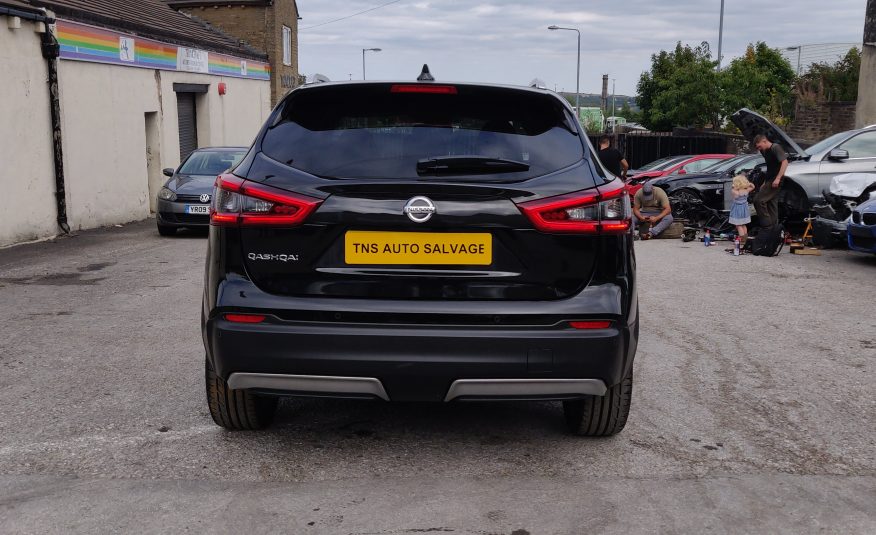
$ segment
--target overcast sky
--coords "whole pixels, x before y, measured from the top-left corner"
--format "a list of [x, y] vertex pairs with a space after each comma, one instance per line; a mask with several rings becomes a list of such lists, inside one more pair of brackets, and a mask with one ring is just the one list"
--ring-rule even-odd
[[[534, 77], [543, 80], [550, 89], [575, 91], [576, 32], [546, 30], [548, 25], [575, 26], [582, 32], [581, 92], [599, 93], [603, 72], [616, 79], [617, 94], [634, 94], [639, 74], [649, 68], [651, 53], [674, 47], [676, 41], [693, 44], [708, 41], [717, 55], [720, 0], [489, 0], [403, 0], [346, 20], [311, 28], [326, 22], [384, 4], [390, 0], [296, 0], [303, 20], [299, 21], [299, 57], [301, 74], [322, 73], [335, 80], [362, 78], [362, 48], [380, 47], [383, 52], [367, 54], [367, 79], [414, 79], [423, 63], [427, 63], [438, 80], [528, 84]], [[724, 63], [743, 52], [748, 42], [763, 40], [774, 48], [814, 43], [862, 42], [865, 0], [725, 0]]]

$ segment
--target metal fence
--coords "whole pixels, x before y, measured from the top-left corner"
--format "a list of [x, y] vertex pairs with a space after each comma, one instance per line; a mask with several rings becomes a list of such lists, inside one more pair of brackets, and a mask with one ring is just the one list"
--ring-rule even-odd
[[[657, 159], [669, 156], [684, 155], [692, 155], [716, 153], [728, 153], [735, 154], [740, 152], [740, 136], [712, 135], [696, 135], [692, 136], [676, 135], [672, 133], [650, 132], [646, 133], [629, 133], [610, 135], [612, 139], [612, 145], [624, 155], [632, 170]], [[602, 135], [589, 135], [590, 139], [596, 148]]]

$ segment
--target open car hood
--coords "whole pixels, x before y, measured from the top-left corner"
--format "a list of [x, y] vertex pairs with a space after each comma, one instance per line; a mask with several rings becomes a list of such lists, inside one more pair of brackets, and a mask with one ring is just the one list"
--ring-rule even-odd
[[800, 159], [809, 156], [802, 148], [781, 129], [766, 118], [761, 115], [746, 108], [742, 108], [735, 113], [730, 117], [731, 121], [739, 128], [745, 138], [751, 143], [756, 135], [763, 134], [772, 142], [780, 143], [792, 159]]

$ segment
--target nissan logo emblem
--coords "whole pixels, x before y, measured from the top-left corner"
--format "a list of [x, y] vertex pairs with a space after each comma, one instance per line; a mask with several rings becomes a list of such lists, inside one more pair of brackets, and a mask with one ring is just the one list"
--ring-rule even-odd
[[209, 202], [211, 197], [210, 196], [209, 194], [201, 194], [200, 197], [200, 202], [205, 203]]
[[436, 208], [434, 204], [429, 198], [422, 196], [417, 196], [409, 200], [404, 207], [403, 211], [414, 223], [426, 223], [436, 212]]

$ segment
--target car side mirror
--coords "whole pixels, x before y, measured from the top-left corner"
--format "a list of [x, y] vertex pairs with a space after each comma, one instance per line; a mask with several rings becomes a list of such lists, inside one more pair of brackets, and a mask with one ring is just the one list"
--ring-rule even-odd
[[163, 174], [168, 177], [172, 177], [174, 175], [175, 169], [173, 168], [167, 168], [163, 169]]
[[684, 169], [682, 168], [677, 171], [677, 174], [682, 175], [688, 174], [686, 173], [688, 172]]
[[828, 159], [836, 161], [845, 160], [849, 159], [849, 151], [842, 149], [834, 149], [829, 152]]

